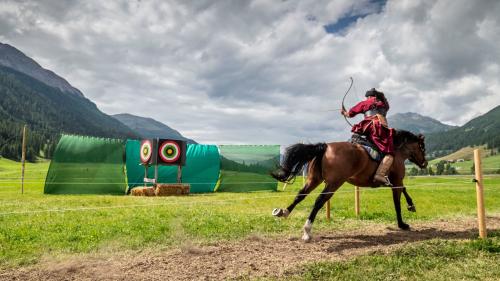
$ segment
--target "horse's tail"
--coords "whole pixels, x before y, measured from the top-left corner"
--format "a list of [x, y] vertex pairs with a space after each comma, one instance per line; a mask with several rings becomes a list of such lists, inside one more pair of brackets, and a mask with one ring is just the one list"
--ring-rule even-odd
[[[327, 147], [327, 143], [307, 144], [299, 144], [301, 143], [290, 146], [286, 149], [283, 162], [275, 171], [271, 172], [271, 176], [279, 181], [284, 182], [289, 182], [295, 178], [301, 171], [304, 165], [310, 161], [317, 157], [322, 157]], [[318, 162], [320, 166], [322, 162]]]

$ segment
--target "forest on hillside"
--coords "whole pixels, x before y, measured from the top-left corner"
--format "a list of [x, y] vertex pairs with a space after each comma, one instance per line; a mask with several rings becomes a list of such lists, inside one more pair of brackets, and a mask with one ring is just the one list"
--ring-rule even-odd
[[37, 157], [50, 158], [56, 146], [61, 133], [77, 134], [94, 136], [118, 138], [134, 137], [135, 135], [130, 129], [111, 117], [99, 111], [93, 103], [86, 99], [70, 93], [62, 92], [28, 76], [6, 67], [0, 67], [0, 156], [18, 161], [21, 156], [21, 143], [22, 129], [25, 123], [28, 127], [27, 156], [28, 161], [35, 161]]

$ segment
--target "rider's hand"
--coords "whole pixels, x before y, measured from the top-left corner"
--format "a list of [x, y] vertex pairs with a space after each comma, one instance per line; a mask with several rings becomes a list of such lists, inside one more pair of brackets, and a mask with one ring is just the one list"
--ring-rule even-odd
[[341, 112], [342, 115], [347, 117], [348, 115], [347, 111], [346, 111], [342, 109]]

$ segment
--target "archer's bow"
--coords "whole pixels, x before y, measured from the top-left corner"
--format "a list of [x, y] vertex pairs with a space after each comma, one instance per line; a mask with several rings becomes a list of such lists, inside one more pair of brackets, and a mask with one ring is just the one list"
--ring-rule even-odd
[[[350, 77], [350, 81], [351, 81], [350, 85], [348, 89], [344, 95], [342, 101], [342, 110], [345, 111], [346, 111], [346, 109], [344, 105], [344, 102], [347, 95], [351, 88], [352, 88], [353, 84], [353, 79], [354, 78]], [[347, 123], [352, 127], [353, 125], [348, 121], [346, 116], [344, 114], [344, 118]]]

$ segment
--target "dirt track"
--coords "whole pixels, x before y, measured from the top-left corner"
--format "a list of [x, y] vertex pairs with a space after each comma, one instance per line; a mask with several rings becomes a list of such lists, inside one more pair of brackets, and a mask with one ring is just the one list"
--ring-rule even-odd
[[[402, 231], [382, 225], [367, 224], [361, 231], [338, 231], [315, 233], [314, 241], [306, 244], [299, 240], [299, 233], [294, 237], [275, 238], [251, 237], [242, 241], [199, 246], [185, 245], [180, 248], [161, 252], [145, 252], [133, 254], [119, 254], [108, 257], [97, 257], [83, 256], [62, 262], [43, 262], [35, 266], [0, 272], [0, 280], [197, 280], [214, 280], [266, 276], [283, 276], [298, 269], [298, 265], [314, 261], [345, 260], [377, 250], [387, 252], [403, 245], [436, 238], [447, 239], [465, 239], [477, 237], [477, 228], [475, 220], [471, 219], [450, 221], [439, 221], [414, 224], [411, 231]], [[488, 217], [488, 229], [500, 229], [500, 217]]]

